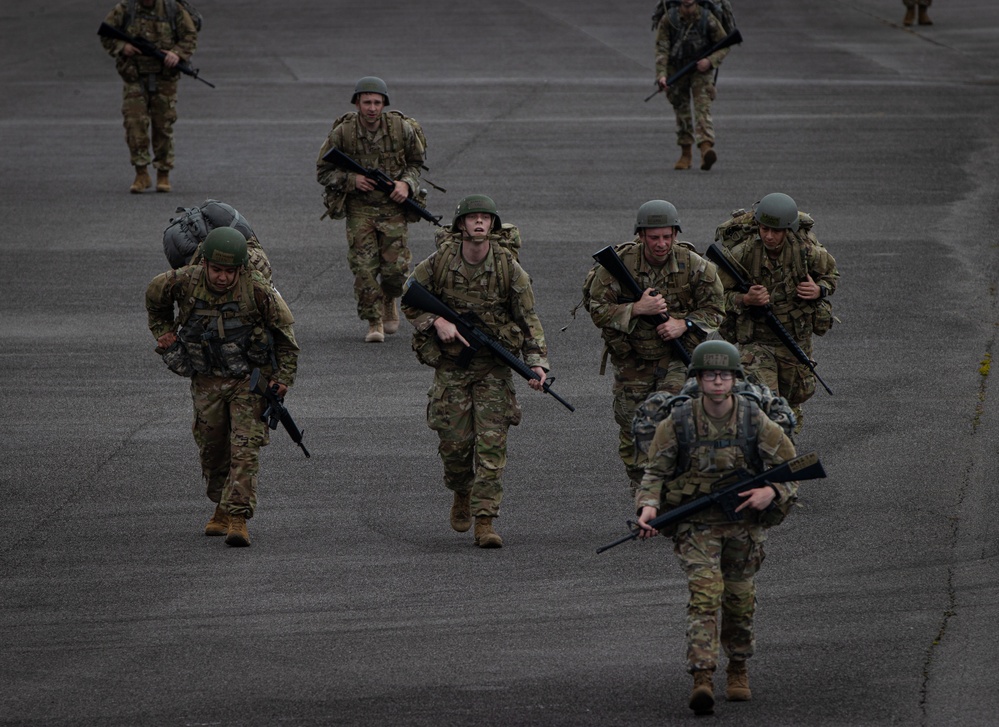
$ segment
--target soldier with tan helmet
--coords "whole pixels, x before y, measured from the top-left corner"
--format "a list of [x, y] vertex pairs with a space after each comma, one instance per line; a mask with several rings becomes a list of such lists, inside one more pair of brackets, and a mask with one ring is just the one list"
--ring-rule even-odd
[[190, 379], [195, 418], [192, 429], [199, 451], [207, 497], [217, 506], [205, 529], [205, 536], [224, 536], [227, 546], [250, 546], [246, 521], [255, 515], [260, 448], [269, 443], [269, 428], [261, 419], [266, 400], [249, 389], [250, 371], [258, 367], [281, 398], [295, 380], [299, 348], [294, 336], [292, 315], [281, 295], [258, 273], [248, 269], [247, 241], [242, 233], [228, 226], [211, 230], [202, 246], [203, 261], [161, 274], [152, 280], [146, 292], [147, 322], [165, 362], [172, 372]]
[[[767, 528], [780, 523], [796, 497], [797, 483], [778, 483], [740, 492], [745, 501], [737, 509], [743, 519], [733, 522], [718, 505], [691, 516], [663, 535], [672, 536], [676, 556], [687, 577], [689, 592], [687, 611], [687, 668], [695, 681], [688, 705], [696, 714], [712, 714], [715, 705], [713, 678], [723, 648], [728, 658], [726, 695], [729, 701], [751, 700], [747, 662], [754, 652], [755, 576], [763, 560]], [[647, 523], [658, 515], [711, 492], [721, 478], [742, 469], [754, 475], [795, 457], [794, 447], [779, 425], [770, 419], [750, 398], [732, 394], [736, 378], [744, 378], [738, 350], [729, 342], [715, 340], [702, 342], [693, 352], [688, 374], [696, 377], [700, 394], [673, 407], [656, 428], [646, 472], [635, 497], [641, 539], [659, 534]]]

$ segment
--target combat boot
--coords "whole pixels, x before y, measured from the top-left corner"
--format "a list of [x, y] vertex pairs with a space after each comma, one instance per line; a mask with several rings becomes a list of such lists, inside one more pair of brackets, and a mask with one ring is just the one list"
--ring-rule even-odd
[[750, 701], [752, 696], [749, 685], [748, 668], [745, 660], [730, 660], [726, 671], [727, 679], [726, 696], [729, 701]]
[[231, 515], [225, 541], [226, 545], [234, 547], [245, 547], [250, 545], [250, 540], [245, 516], [239, 515]]
[[674, 170], [685, 170], [690, 168], [692, 163], [692, 144], [683, 144], [681, 147], [681, 155], [674, 166]]
[[916, 11], [914, 6], [908, 6], [903, 20], [903, 26], [911, 26], [915, 19]]
[[130, 192], [134, 194], [138, 194], [151, 187], [152, 183], [150, 176], [147, 169], [147, 166], [135, 166], [136, 174], [135, 179], [130, 188]]
[[926, 6], [920, 6], [918, 10], [918, 25], [933, 25], [933, 23], [928, 16]]
[[462, 493], [454, 492], [454, 501], [450, 513], [450, 522], [452, 529], [458, 532], [466, 532], [471, 528], [470, 493]]
[[394, 334], [398, 331], [400, 322], [399, 311], [397, 305], [396, 299], [392, 298], [386, 300], [383, 305], [383, 323], [384, 333], [389, 334]]
[[158, 170], [157, 174], [156, 191], [163, 193], [170, 192], [172, 188], [169, 179], [169, 170]]
[[492, 525], [493, 516], [476, 516], [475, 520], [474, 541], [475, 545], [481, 548], [498, 548], [502, 547], [503, 542], [499, 534], [494, 531]]
[[218, 504], [211, 518], [205, 526], [205, 536], [222, 536], [227, 535], [230, 520], [230, 516], [221, 504]]
[[373, 342], [384, 343], [385, 337], [383, 325], [381, 321], [373, 321], [369, 323], [369, 328], [368, 332], [365, 336], [364, 341], [369, 343]]
[[713, 142], [706, 141], [699, 143], [699, 148], [702, 161], [700, 169], [705, 171], [709, 170], [717, 160], [717, 155], [713, 148]]
[[708, 715], [713, 714], [714, 701], [713, 686], [713, 669], [693, 671], [694, 685], [689, 702], [689, 708], [694, 711], [695, 715]]

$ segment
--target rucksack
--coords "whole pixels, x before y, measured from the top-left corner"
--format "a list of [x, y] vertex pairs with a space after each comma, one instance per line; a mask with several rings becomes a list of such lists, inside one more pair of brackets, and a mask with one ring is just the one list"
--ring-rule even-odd
[[169, 219], [171, 224], [164, 230], [163, 241], [164, 252], [172, 267], [176, 269], [188, 264], [209, 232], [218, 227], [228, 226], [238, 230], [248, 240], [254, 236], [254, 232], [245, 218], [230, 205], [209, 198], [200, 207], [177, 207], [175, 213], [183, 213]]
[[[175, 34], [177, 27], [177, 6], [178, 4], [186, 10], [193, 22], [197, 32], [201, 32], [203, 21], [203, 16], [189, 0], [164, 0], [164, 5], [168, 20]], [[136, 4], [137, 0], [128, 0], [126, 9], [124, 27], [130, 25], [134, 19], [136, 14]]]
[[[740, 208], [732, 212], [730, 218], [722, 223], [716, 228], [714, 241], [730, 250], [745, 240], [755, 237], [759, 230], [759, 225], [755, 218], [755, 214], [753, 209]], [[803, 241], [807, 240], [815, 245], [822, 246], [818, 239], [812, 231], [815, 221], [808, 213], [798, 211], [799, 227], [797, 232], [789, 231], [792, 236], [796, 236]]]
[[[716, 17], [726, 35], [730, 34], [737, 28], [730, 0], [697, 0], [700, 6]], [[652, 16], [652, 30], [655, 31], [664, 15], [668, 12], [677, 12], [680, 5], [680, 0], [659, 0]], [[702, 14], [702, 33], [706, 31], [707, 17]]]
[[[490, 233], [489, 240], [494, 249], [494, 254], [499, 278], [497, 285], [501, 291], [508, 290], [512, 276], [512, 262], [519, 262], [519, 252], [522, 242], [519, 230], [514, 224], [502, 223], [499, 231]], [[447, 288], [446, 271], [451, 261], [460, 249], [461, 235], [450, 226], [445, 226], [435, 231], [435, 246], [437, 250], [432, 277], [434, 284], [440, 288]], [[445, 245], [452, 242], [450, 246]]]

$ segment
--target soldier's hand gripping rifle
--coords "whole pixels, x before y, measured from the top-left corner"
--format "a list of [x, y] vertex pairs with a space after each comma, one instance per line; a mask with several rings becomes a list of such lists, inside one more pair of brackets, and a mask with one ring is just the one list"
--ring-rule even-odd
[[262, 421], [266, 422], [270, 429], [275, 430], [280, 422], [291, 438], [302, 450], [307, 458], [312, 457], [303, 442], [303, 433], [297, 426], [291, 415], [283, 403], [283, 398], [278, 396], [275, 390], [268, 386], [266, 381], [264, 381], [259, 368], [254, 368], [251, 374], [249, 385], [251, 391], [263, 397], [268, 404], [261, 417]]
[[[367, 177], [373, 181], [377, 189], [387, 195], [391, 195], [395, 188], [395, 182], [386, 173], [379, 169], [367, 169], [336, 147], [332, 148], [322, 156], [322, 160], [342, 170]], [[438, 227], [442, 227], [440, 221], [443, 216], [435, 216], [411, 197], [407, 197], [400, 205], [404, 208], [416, 213], [423, 219]]]
[[[152, 43], [142, 38], [134, 37], [102, 21], [98, 32], [99, 36], [121, 41], [132, 45], [144, 55], [162, 60], [166, 59], [166, 52], [158, 48]], [[199, 76], [199, 70], [194, 68], [186, 61], [180, 60], [174, 68], [214, 89], [215, 85]]]
[[[681, 79], [695, 70], [699, 61], [709, 56], [718, 51], [736, 44], [740, 44], [743, 40], [739, 30], [735, 29], [731, 33], [698, 56], [698, 58], [685, 65], [666, 80], [665, 87], [669, 87], [676, 84]], [[665, 89], [660, 86], [657, 90], [644, 99], [646, 103]]]
[[[752, 306], [752, 308], [762, 310], [763, 320], [780, 341], [795, 357], [799, 362], [808, 367], [817, 380], [831, 396], [832, 392], [815, 370], [815, 363], [807, 356], [777, 317], [771, 306], [768, 304], [764, 306]], [[749, 282], [744, 278], [734, 264], [724, 253], [717, 243], [712, 243], [707, 250], [706, 257], [716, 264], [718, 268], [732, 278], [738, 291], [744, 294], [748, 292], [751, 286]]]
[[[690, 502], [671, 509], [650, 520], [647, 524], [658, 531], [683, 521], [695, 514], [715, 505], [720, 506], [730, 521], [738, 521], [742, 519], [743, 512], [735, 512], [736, 508], [746, 500], [737, 494], [766, 485], [772, 482], [784, 482], [825, 478], [826, 474], [816, 453], [812, 452], [794, 458], [775, 467], [757, 475], [751, 475], [744, 470], [739, 470], [712, 483], [712, 489], [729, 480], [735, 480], [732, 484], [724, 485]], [[637, 538], [643, 530], [636, 524], [628, 534], [596, 550], [598, 554], [623, 543]]]
[[[468, 366], [473, 355], [482, 348], [486, 348], [498, 359], [526, 380], [540, 380], [540, 376], [499, 342], [483, 330], [484, 325], [473, 313], [459, 314], [412, 278], [407, 284], [407, 289], [401, 300], [403, 304], [443, 318], [456, 326], [458, 333], [470, 344], [457, 359], [458, 365], [464, 368]], [[549, 394], [570, 411], [575, 411], [574, 407], [550, 388], [555, 378], [549, 376], [542, 385], [544, 393]]]
[[[644, 290], [624, 264], [612, 246], [607, 246], [591, 256], [610, 273], [622, 287], [623, 291], [636, 301], [642, 297]], [[678, 358], [683, 362], [685, 366], [689, 366], [691, 359], [689, 354], [679, 339], [670, 339], [670, 341]], [[656, 327], [666, 322], [671, 318], [666, 314], [652, 314], [641, 316]]]

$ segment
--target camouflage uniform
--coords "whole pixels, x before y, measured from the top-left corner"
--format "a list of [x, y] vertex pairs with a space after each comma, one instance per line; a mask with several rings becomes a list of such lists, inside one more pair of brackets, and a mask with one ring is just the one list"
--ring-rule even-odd
[[[730, 522], [720, 508], [712, 507], [679, 524], [673, 536], [674, 550], [688, 580], [687, 663], [690, 672], [716, 669], [721, 645], [731, 660], [744, 661], [753, 655], [754, 647], [755, 575], [763, 561], [766, 531], [755, 511], [749, 511], [741, 521]], [[713, 481], [742, 467], [754, 474], [795, 457], [794, 446], [781, 429], [757, 408], [755, 412], [755, 450], [759, 461], [749, 461], [738, 442], [738, 423], [742, 408], [749, 405], [743, 397], [735, 396], [736, 405], [726, 421], [716, 421], [706, 415], [699, 396], [690, 407], [697, 438], [681, 453], [675, 426], [676, 408], [658, 426], [650, 448], [650, 461], [636, 497], [636, 508], [651, 506], [664, 512], [709, 492]], [[796, 483], [773, 484], [780, 502], [792, 501], [797, 491]], [[678, 471], [681, 463], [686, 463], [685, 471]]]
[[383, 170], [391, 179], [404, 182], [410, 187], [411, 197], [418, 197], [420, 171], [424, 162], [425, 149], [412, 125], [395, 113], [387, 111], [382, 113], [380, 126], [373, 132], [368, 131], [353, 112], [336, 120], [320, 151], [317, 163], [317, 181], [328, 189], [346, 195], [345, 207], [349, 266], [355, 277], [354, 291], [359, 319], [371, 322], [381, 321], [384, 303], [399, 297], [408, 274], [411, 254], [407, 244], [407, 219], [401, 206], [380, 191], [360, 192], [355, 189], [356, 174], [342, 171], [321, 159], [331, 148], [336, 147], [366, 168]]
[[[657, 335], [655, 326], [642, 318], [632, 316], [632, 302], [620, 302], [624, 296], [620, 284], [601, 266], [597, 266], [584, 298], [594, 324], [601, 329], [605, 344], [605, 357], [609, 354], [615, 372], [614, 395], [614, 416], [620, 428], [619, 455], [624, 463], [633, 491], [644, 474], [644, 458], [635, 446], [632, 425], [636, 408], [657, 390], [677, 394], [686, 380], [686, 364], [676, 355], [673, 344]], [[685, 319], [696, 327], [679, 340], [688, 352], [694, 348], [703, 336], [716, 331], [724, 317], [723, 291], [715, 265], [691, 250], [686, 243], [675, 242], [665, 263], [660, 269], [652, 266], [644, 256], [642, 243], [637, 240], [617, 247], [620, 258], [643, 289], [653, 288], [666, 298], [672, 318]]]
[[[116, 67], [124, 82], [122, 110], [124, 129], [133, 167], [146, 167], [151, 161], [157, 170], [168, 171], [175, 165], [173, 125], [177, 119], [177, 86], [181, 71], [166, 68], [161, 60], [143, 55], [136, 55], [129, 58], [122, 54], [125, 42], [102, 37], [101, 42], [110, 55], [116, 59]], [[164, 51], [172, 51], [184, 61], [189, 61], [197, 46], [197, 33], [191, 17], [180, 5], [176, 4], [175, 29], [171, 26], [165, 5], [168, 0], [156, 0], [153, 8], [145, 8], [140, 0], [135, 0], [135, 17], [126, 27], [128, 0], [123, 0], [106, 16], [105, 23], [130, 35], [146, 39]], [[150, 126], [152, 130], [152, 156], [150, 152]]]
[[[810, 359], [812, 352], [812, 334], [823, 335], [832, 324], [831, 307], [827, 298], [836, 291], [839, 275], [834, 258], [824, 247], [805, 236], [788, 231], [780, 253], [776, 259], [771, 258], [758, 234], [732, 248], [727, 254], [747, 271], [746, 280], [752, 285], [763, 285], [769, 292], [771, 306], [776, 316]], [[746, 373], [788, 400], [795, 412], [800, 430], [803, 415], [801, 405], [814, 394], [817, 383], [814, 374], [785, 347], [753, 308], [737, 304], [742, 295], [734, 287], [734, 282], [724, 272], [719, 275], [725, 287], [725, 304], [729, 314], [734, 317], [734, 335], [728, 326], [721, 331], [730, 341], [739, 345]], [[824, 290], [820, 300], [808, 301], [796, 297], [796, 287], [808, 275]]]
[[[174, 372], [190, 377], [194, 412], [193, 434], [198, 447], [209, 500], [223, 505], [230, 514], [251, 518], [255, 510], [260, 448], [269, 442], [269, 430], [261, 418], [265, 399], [249, 390], [249, 372], [257, 366], [265, 377], [291, 387], [295, 378], [299, 348], [294, 336], [292, 315], [280, 294], [258, 273], [241, 270], [236, 284], [223, 294], [209, 289], [203, 265], [191, 265], [159, 275], [149, 284], [145, 298], [150, 330], [156, 338], [174, 330], [180, 340], [163, 356]], [[180, 312], [175, 316], [175, 304]]]
[[918, 6], [926, 8], [931, 6], [933, 0], [903, 0], [904, 5], [910, 8]]
[[[718, 18], [699, 5], [695, 5], [695, 13], [689, 16], [680, 9], [674, 9], [664, 14], [658, 25], [656, 37], [656, 79], [670, 76], [695, 59], [703, 51], [727, 36]], [[700, 72], [696, 70], [668, 88], [667, 97], [675, 111], [677, 127], [677, 144], [681, 146], [709, 142], [714, 143], [715, 138], [710, 109], [716, 94], [712, 71]], [[730, 49], [726, 47], [708, 56], [713, 70], [718, 68]], [[693, 99], [693, 119], [691, 113], [691, 95]]]
[[[477, 516], [498, 516], [503, 493], [502, 475], [506, 462], [507, 429], [521, 421], [521, 410], [515, 395], [511, 370], [484, 349], [475, 354], [466, 370], [455, 362], [465, 347], [458, 341], [446, 344], [439, 342], [432, 327], [435, 316], [403, 305], [403, 312], [415, 327], [414, 346], [421, 361], [436, 368], [434, 382], [428, 393], [427, 422], [440, 438], [439, 453], [444, 465], [444, 485], [455, 493], [471, 493], [471, 514]], [[529, 276], [505, 249], [493, 242], [485, 259], [475, 267], [465, 263], [460, 253], [460, 242], [444, 242], [436, 252], [417, 265], [411, 277], [459, 313], [472, 312], [479, 316], [493, 335], [530, 367], [548, 368], [547, 349], [541, 323], [535, 310], [535, 300]]]

